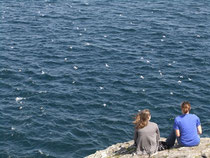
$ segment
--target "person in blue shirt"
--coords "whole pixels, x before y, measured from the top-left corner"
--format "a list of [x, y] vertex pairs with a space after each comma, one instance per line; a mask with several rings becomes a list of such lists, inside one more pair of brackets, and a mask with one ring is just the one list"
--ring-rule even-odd
[[182, 115], [176, 117], [174, 122], [173, 131], [169, 136], [166, 141], [166, 143], [169, 148], [173, 147], [176, 139], [179, 145], [182, 146], [188, 147], [195, 146], [199, 145], [200, 141], [200, 136], [198, 135], [202, 134], [202, 129], [199, 117], [194, 114], [190, 114], [191, 106], [189, 102], [185, 101], [181, 104], [181, 107]]

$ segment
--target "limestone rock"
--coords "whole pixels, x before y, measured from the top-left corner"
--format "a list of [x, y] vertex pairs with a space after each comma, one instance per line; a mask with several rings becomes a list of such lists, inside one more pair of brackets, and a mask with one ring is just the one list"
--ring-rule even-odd
[[[111, 146], [104, 150], [97, 151], [96, 153], [88, 156], [85, 158], [149, 158], [147, 157], [156, 158], [210, 158], [210, 138], [201, 138], [201, 144], [200, 142], [199, 146], [191, 147], [175, 147], [171, 149], [167, 150], [160, 151], [152, 155], [142, 155], [140, 156], [135, 154], [135, 148], [133, 145], [133, 141], [129, 141], [124, 143], [119, 143]], [[166, 138], [161, 138], [161, 140], [164, 140]]]

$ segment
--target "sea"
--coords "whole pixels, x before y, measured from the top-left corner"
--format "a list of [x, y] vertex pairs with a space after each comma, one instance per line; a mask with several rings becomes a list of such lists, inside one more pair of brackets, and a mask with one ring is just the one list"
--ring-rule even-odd
[[149, 109], [152, 116], [152, 121], [158, 124], [161, 136], [166, 138], [172, 129], [174, 118], [181, 114], [180, 105], [183, 101], [190, 101], [192, 108], [191, 113], [196, 114], [200, 119], [203, 130], [201, 137], [210, 137], [210, 2], [202, 0], [106, 0], [0, 0], [0, 158], [81, 158], [87, 156], [114, 144], [132, 140], [134, 128], [132, 121], [139, 110]]

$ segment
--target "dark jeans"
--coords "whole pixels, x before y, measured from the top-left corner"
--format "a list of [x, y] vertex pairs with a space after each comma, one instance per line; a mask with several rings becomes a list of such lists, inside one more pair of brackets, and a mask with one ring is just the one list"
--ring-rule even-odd
[[166, 143], [169, 148], [173, 147], [175, 143], [176, 139], [177, 139], [179, 145], [181, 146], [181, 144], [179, 138], [176, 137], [175, 130], [172, 130], [172, 131], [166, 140]]

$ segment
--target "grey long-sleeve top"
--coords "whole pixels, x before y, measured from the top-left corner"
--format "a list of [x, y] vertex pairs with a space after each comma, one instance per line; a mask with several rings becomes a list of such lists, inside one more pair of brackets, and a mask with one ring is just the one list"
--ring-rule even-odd
[[158, 125], [156, 123], [152, 122], [149, 121], [147, 126], [146, 126], [143, 128], [136, 130], [135, 129], [134, 138], [134, 142], [137, 148], [136, 149], [137, 154], [150, 154], [155, 153], [158, 149], [159, 142], [160, 136]]

